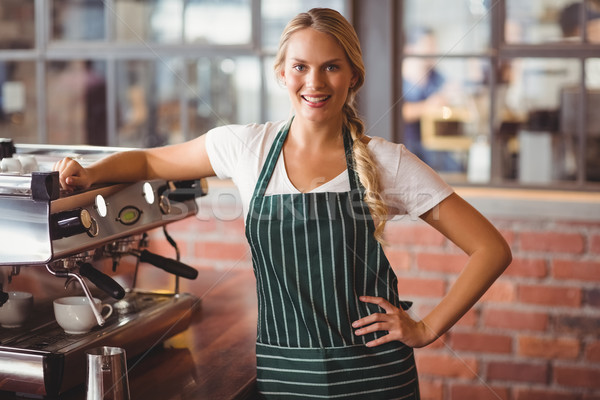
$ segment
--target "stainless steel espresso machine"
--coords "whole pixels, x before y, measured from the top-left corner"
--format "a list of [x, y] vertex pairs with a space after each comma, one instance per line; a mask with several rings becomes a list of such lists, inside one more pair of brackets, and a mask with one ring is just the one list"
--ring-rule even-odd
[[[0, 327], [0, 391], [14, 392], [36, 397], [56, 396], [85, 381], [85, 349], [105, 345], [125, 348], [129, 358], [139, 355], [188, 327], [193, 313], [199, 306], [199, 299], [187, 293], [179, 293], [178, 278], [195, 279], [198, 271], [174, 258], [168, 258], [148, 251], [148, 230], [162, 227], [167, 238], [176, 250], [176, 244], [164, 228], [167, 224], [195, 215], [197, 211], [196, 199], [207, 194], [204, 180], [174, 182], [161, 180], [96, 186], [84, 191], [70, 193], [60, 190], [57, 173], [52, 171], [52, 164], [66, 156], [76, 159], [84, 166], [119, 149], [100, 147], [70, 146], [15, 145], [9, 139], [0, 139], [0, 250], [0, 304], [5, 305], [8, 293], [18, 280], [28, 280], [27, 284], [18, 281], [34, 294], [34, 306], [30, 316], [22, 326], [15, 328]], [[55, 320], [52, 305], [53, 298], [65, 296], [67, 292], [100, 299], [112, 305], [114, 311], [106, 320], [96, 308], [92, 307], [97, 324], [90, 332], [77, 335], [65, 333]], [[136, 287], [138, 263], [149, 263], [176, 277], [174, 291], [148, 291]], [[133, 266], [131, 284], [126, 286], [114, 279], [111, 272], [99, 266], [112, 265], [112, 272], [116, 272], [121, 260], [127, 258]]]

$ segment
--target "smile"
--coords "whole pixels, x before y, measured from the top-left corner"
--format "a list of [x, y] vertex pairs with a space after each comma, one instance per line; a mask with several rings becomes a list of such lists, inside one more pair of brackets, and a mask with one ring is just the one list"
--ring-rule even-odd
[[323, 102], [329, 99], [332, 96], [325, 95], [327, 96], [323, 96], [315, 97], [303, 95], [304, 96], [301, 96], [304, 100], [311, 103], [316, 104]]

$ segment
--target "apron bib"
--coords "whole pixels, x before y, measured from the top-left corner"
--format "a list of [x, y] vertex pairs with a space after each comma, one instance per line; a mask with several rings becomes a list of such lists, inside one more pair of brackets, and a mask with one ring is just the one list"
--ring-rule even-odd
[[359, 399], [419, 399], [417, 375], [412, 348], [396, 341], [372, 348], [366, 347], [365, 343], [386, 333], [379, 332], [357, 337], [351, 325], [353, 321], [382, 310], [378, 306], [361, 302], [357, 297], [364, 295], [383, 297], [398, 307], [408, 308], [408, 304], [398, 300], [397, 279], [380, 245], [373, 237], [374, 226], [369, 209], [363, 199], [364, 190], [355, 171], [351, 148], [352, 140], [347, 132], [343, 134], [350, 187], [350, 192], [302, 193], [265, 196], [265, 192], [291, 124], [291, 120], [278, 133], [259, 176], [249, 208], [246, 224], [246, 235], [250, 244], [257, 283], [258, 309], [257, 352], [257, 388], [264, 398], [291, 398], [301, 399], [324, 398]]

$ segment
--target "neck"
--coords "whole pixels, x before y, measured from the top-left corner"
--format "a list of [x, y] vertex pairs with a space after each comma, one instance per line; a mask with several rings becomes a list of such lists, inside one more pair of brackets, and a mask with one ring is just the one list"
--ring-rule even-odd
[[323, 124], [325, 123], [315, 123], [303, 120], [295, 117], [290, 128], [290, 133], [288, 136], [288, 141], [292, 141], [298, 146], [306, 148], [312, 147], [321, 148], [329, 146], [337, 146], [342, 138], [342, 122], [341, 118], [333, 123]]

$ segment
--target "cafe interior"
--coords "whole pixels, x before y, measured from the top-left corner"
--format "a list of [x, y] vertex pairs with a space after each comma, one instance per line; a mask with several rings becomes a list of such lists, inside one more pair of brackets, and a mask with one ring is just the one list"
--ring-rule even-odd
[[[336, 9], [351, 22], [360, 38], [367, 76], [356, 100], [368, 134], [404, 144], [500, 230], [513, 252], [513, 262], [476, 305], [451, 330], [429, 346], [415, 350], [422, 400], [591, 400], [600, 398], [600, 0], [1, 0], [0, 5], [0, 243], [0, 282], [2, 293], [33, 293], [26, 322], [0, 327], [0, 398], [83, 399], [86, 393], [86, 350], [103, 345], [127, 350], [127, 384], [131, 399], [255, 399], [256, 283], [246, 238], [239, 194], [231, 181], [209, 178], [191, 182], [138, 182], [127, 187], [116, 185], [66, 197], [50, 172], [53, 162], [66, 155], [87, 163], [114, 152], [182, 143], [221, 125], [287, 120], [293, 113], [286, 89], [276, 80], [272, 69], [280, 34], [293, 15], [317, 6]], [[456, 279], [466, 258], [450, 241], [415, 216], [397, 216], [387, 224], [385, 251], [398, 278], [398, 290], [415, 303], [410, 311], [414, 319], [422, 318], [439, 302]], [[71, 335], [56, 324], [52, 301], [65, 296], [99, 297], [111, 306], [108, 315], [95, 312], [93, 326], [84, 334]]]

